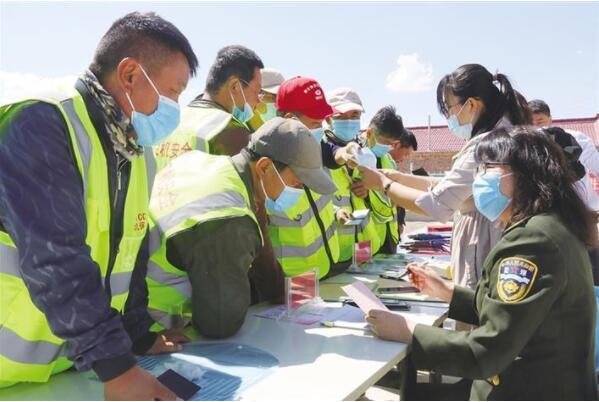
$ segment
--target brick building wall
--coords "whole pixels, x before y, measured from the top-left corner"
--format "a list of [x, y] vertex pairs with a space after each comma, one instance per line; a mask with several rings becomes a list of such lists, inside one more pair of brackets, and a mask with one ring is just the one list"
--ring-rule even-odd
[[[417, 139], [419, 152], [414, 153], [410, 159], [400, 164], [400, 169], [405, 172], [409, 171], [410, 160], [414, 170], [422, 166], [428, 173], [442, 173], [450, 169], [452, 162], [452, 158], [464, 145], [464, 140], [450, 133], [446, 125], [439, 125], [437, 126], [427, 126], [407, 127], [413, 132]], [[559, 127], [580, 132], [588, 136], [599, 150], [599, 114], [592, 117], [560, 119], [553, 119], [553, 125]], [[599, 187], [599, 180], [594, 179], [594, 183]]]
[[398, 165], [399, 170], [405, 172], [409, 172], [410, 161], [414, 170], [423, 167], [429, 174], [434, 173], [443, 173], [451, 168], [452, 162], [452, 158], [457, 152], [452, 151], [450, 152], [417, 152], [412, 154], [411, 157]]

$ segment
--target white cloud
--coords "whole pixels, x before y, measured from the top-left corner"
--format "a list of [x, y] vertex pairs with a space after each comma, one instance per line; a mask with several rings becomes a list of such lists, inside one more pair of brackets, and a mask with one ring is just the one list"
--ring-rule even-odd
[[432, 89], [433, 75], [433, 71], [432, 64], [422, 61], [417, 53], [411, 54], [403, 54], [398, 57], [396, 69], [387, 76], [386, 83], [386, 87], [392, 91], [397, 92], [415, 92], [428, 91]]
[[24, 73], [11, 73], [0, 70], [0, 105], [25, 99], [29, 96], [33, 95], [48, 94], [54, 93], [58, 89], [72, 87], [78, 76], [73, 75], [58, 77], [41, 77], [34, 74]]

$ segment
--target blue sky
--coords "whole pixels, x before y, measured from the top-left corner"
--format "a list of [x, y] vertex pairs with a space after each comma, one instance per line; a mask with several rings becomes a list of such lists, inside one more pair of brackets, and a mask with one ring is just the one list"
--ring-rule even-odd
[[0, 95], [21, 90], [21, 86], [38, 85], [76, 75], [88, 65], [96, 45], [113, 20], [131, 11], [155, 11], [178, 26], [189, 39], [200, 60], [201, 67], [198, 76], [190, 82], [182, 100], [189, 100], [202, 90], [205, 77], [218, 49], [229, 44], [242, 44], [255, 50], [267, 66], [280, 70], [285, 76], [304, 75], [316, 78], [326, 90], [342, 86], [353, 87], [362, 96], [369, 118], [380, 107], [389, 104], [396, 106], [407, 125], [425, 125], [430, 114], [434, 125], [445, 121], [436, 110], [435, 89], [440, 78], [462, 64], [475, 62], [508, 75], [516, 87], [529, 98], [543, 98], [550, 104], [554, 117], [575, 117], [592, 116], [599, 112], [599, 3], [279, 3], [131, 2], [41, 3], [5, 2], [0, 4]]

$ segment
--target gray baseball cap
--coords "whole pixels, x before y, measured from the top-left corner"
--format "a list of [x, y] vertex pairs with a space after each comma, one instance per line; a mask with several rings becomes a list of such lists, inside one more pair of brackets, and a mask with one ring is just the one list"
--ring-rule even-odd
[[287, 119], [278, 117], [268, 121], [252, 134], [248, 147], [253, 151], [262, 156], [267, 157], [287, 165], [302, 183], [315, 192], [322, 194], [333, 194], [337, 189], [328, 172], [323, 168], [321, 147], [309, 130], [300, 122], [294, 119]]
[[286, 81], [281, 73], [273, 69], [267, 68], [261, 69], [262, 78], [262, 82], [261, 89], [266, 92], [270, 93], [276, 96], [279, 88], [280, 84]]
[[365, 111], [363, 107], [362, 101], [357, 92], [350, 88], [338, 88], [326, 93], [326, 96], [328, 103], [341, 113], [343, 113], [356, 110], [361, 112]]

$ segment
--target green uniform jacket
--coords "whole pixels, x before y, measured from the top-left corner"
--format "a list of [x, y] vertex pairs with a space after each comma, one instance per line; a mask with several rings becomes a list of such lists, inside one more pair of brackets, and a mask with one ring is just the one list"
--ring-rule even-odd
[[417, 369], [436, 369], [439, 373], [474, 379], [470, 398], [476, 400], [597, 400], [597, 387], [594, 360], [595, 303], [590, 261], [585, 247], [554, 214], [541, 214], [520, 222], [507, 229], [484, 262], [482, 277], [475, 292], [456, 286], [450, 306], [449, 317], [479, 326], [471, 332], [456, 332], [417, 324], [413, 339], [412, 359]]

